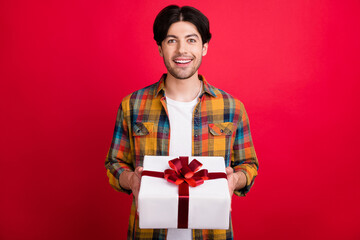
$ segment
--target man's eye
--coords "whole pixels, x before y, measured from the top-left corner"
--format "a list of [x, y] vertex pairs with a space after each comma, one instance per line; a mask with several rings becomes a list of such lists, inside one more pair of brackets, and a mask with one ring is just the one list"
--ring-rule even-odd
[[196, 41], [195, 39], [188, 39], [188, 42], [193, 43], [197, 42]]
[[176, 42], [175, 39], [172, 39], [168, 40], [168, 43], [175, 43]]

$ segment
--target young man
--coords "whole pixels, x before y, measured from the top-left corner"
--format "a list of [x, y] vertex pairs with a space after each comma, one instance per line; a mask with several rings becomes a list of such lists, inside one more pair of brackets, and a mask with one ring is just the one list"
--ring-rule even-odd
[[257, 174], [258, 164], [251, 137], [248, 118], [242, 103], [225, 92], [210, 85], [198, 72], [202, 59], [206, 55], [211, 35], [209, 31], [209, 21], [201, 12], [194, 8], [186, 6], [182, 8], [172, 5], [163, 9], [156, 18], [153, 26], [154, 38], [157, 43], [160, 55], [164, 61], [167, 71], [158, 82], [135, 92], [124, 98], [119, 108], [112, 143], [105, 163], [110, 184], [117, 190], [133, 194], [133, 201], [129, 223], [128, 239], [233, 239], [231, 220], [229, 230], [153, 229], [139, 229], [136, 211], [143, 159], [145, 155], [182, 156], [224, 156], [230, 194], [234, 193], [239, 196], [244, 196], [251, 187]]

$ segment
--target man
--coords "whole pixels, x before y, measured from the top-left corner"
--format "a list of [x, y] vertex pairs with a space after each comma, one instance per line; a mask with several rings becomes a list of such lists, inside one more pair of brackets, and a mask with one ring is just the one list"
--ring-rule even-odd
[[221, 230], [139, 229], [136, 211], [143, 159], [145, 155], [182, 156], [221, 156], [225, 158], [226, 169], [230, 194], [244, 196], [252, 186], [258, 169], [258, 163], [252, 142], [247, 115], [242, 103], [225, 92], [210, 85], [198, 72], [202, 59], [206, 55], [210, 38], [209, 25], [208, 19], [201, 12], [194, 8], [186, 6], [182, 8], [172, 5], [163, 9], [156, 18], [153, 26], [154, 38], [157, 43], [159, 52], [164, 61], [167, 71], [158, 82], [133, 93], [124, 98], [119, 108], [112, 143], [105, 163], [110, 184], [117, 190], [133, 194], [133, 201], [129, 223], [128, 239], [233, 239], [231, 220], [229, 230]]

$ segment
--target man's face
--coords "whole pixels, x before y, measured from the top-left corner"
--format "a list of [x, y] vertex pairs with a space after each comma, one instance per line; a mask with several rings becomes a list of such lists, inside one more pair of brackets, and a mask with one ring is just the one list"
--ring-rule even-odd
[[196, 73], [201, 64], [202, 56], [205, 56], [207, 52], [208, 44], [202, 44], [201, 36], [197, 30], [197, 28], [192, 23], [184, 21], [180, 21], [171, 25], [168, 31], [167, 36], [163, 41], [161, 46], [159, 46], [159, 54], [163, 57], [165, 65], [167, 69], [169, 74], [178, 79], [187, 79], [191, 77]]

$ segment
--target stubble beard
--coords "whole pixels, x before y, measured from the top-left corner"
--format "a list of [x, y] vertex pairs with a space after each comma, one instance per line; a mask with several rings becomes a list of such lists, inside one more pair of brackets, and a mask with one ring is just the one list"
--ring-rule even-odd
[[191, 71], [188, 70], [188, 69], [174, 68], [171, 65], [171, 63], [166, 61], [165, 58], [163, 58], [165, 66], [166, 66], [168, 73], [172, 75], [174, 78], [183, 80], [191, 78], [197, 71], [199, 68], [201, 64], [202, 60], [202, 58], [200, 58], [199, 63], [196, 65], [192, 67]]

